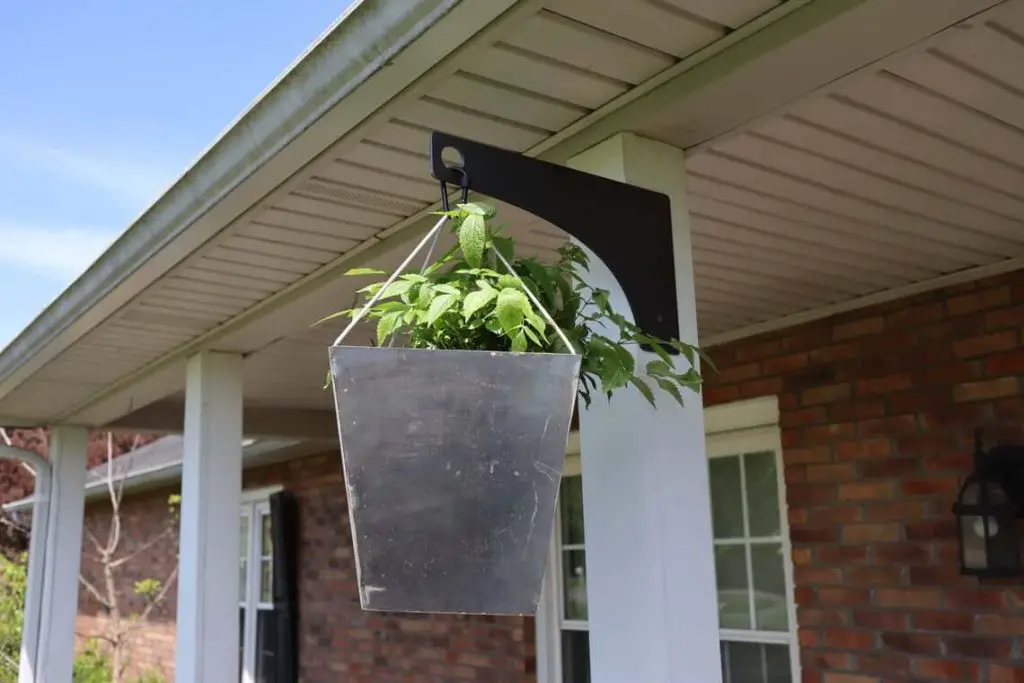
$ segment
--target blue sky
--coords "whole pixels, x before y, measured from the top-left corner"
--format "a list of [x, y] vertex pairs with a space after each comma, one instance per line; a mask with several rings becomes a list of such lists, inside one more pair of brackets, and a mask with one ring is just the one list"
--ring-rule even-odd
[[0, 161], [0, 349], [9, 342], [119, 235], [277, 75], [285, 69], [347, 6], [350, 0], [183, 0], [159, 3], [123, 0], [42, 0], [0, 3]]

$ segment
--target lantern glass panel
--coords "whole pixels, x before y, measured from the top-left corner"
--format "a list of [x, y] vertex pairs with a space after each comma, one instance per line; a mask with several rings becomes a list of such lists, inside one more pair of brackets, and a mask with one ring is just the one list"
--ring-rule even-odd
[[996, 482], [977, 480], [966, 484], [961, 497], [960, 533], [963, 566], [965, 570], [974, 573], [998, 574], [1018, 571], [1021, 565], [1021, 552], [1016, 525], [1015, 509], [1001, 486]]

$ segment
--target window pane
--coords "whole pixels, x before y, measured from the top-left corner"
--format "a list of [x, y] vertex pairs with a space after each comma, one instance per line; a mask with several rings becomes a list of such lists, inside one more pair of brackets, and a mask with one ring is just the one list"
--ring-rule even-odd
[[763, 671], [762, 652], [762, 645], [751, 643], [728, 642], [723, 644], [725, 653], [724, 657], [725, 683], [765, 683]]
[[268, 603], [273, 601], [272, 586], [272, 562], [268, 559], [263, 559], [261, 563], [260, 592], [260, 601]]
[[256, 683], [275, 683], [277, 679], [275, 668], [275, 659], [277, 652], [277, 612], [270, 610], [259, 610], [257, 614], [256, 661]]
[[577, 476], [563, 478], [560, 490], [561, 541], [563, 545], [580, 545], [584, 543], [584, 523], [582, 493], [582, 477]]
[[562, 631], [562, 655], [563, 683], [590, 683], [589, 640], [589, 634], [585, 631]]
[[245, 608], [240, 608], [239, 613], [240, 619], [239, 652], [239, 665], [240, 679], [244, 679], [244, 668], [245, 664], [244, 660], [245, 644], [245, 630], [246, 612]]
[[271, 519], [268, 514], [261, 515], [262, 535], [261, 555], [266, 556], [271, 555], [273, 551], [273, 545], [271, 531]]
[[585, 552], [578, 550], [563, 551], [562, 556], [563, 593], [564, 597], [564, 618], [568, 620], [584, 620], [588, 619], [587, 608]]
[[248, 545], [249, 539], [249, 516], [243, 515], [240, 520], [240, 557], [244, 558], [248, 557], [249, 551]]
[[751, 629], [750, 610], [750, 594], [747, 573], [745, 546], [716, 546], [715, 555], [720, 627], [728, 629]]
[[790, 665], [790, 656], [789, 647], [784, 645], [764, 645], [766, 668], [766, 683], [792, 683], [792, 675]]
[[782, 545], [777, 543], [768, 544], [751, 544], [751, 555], [757, 625], [757, 630], [788, 631], [788, 616]]
[[239, 603], [245, 603], [247, 598], [247, 589], [248, 585], [247, 574], [247, 562], [244, 558], [240, 560], [239, 567]]
[[773, 452], [745, 455], [744, 462], [750, 537], [781, 535], [776, 458]]
[[709, 463], [709, 467], [714, 537], [718, 539], [729, 538], [739, 538], [744, 536], [740, 478], [740, 457], [713, 458]]

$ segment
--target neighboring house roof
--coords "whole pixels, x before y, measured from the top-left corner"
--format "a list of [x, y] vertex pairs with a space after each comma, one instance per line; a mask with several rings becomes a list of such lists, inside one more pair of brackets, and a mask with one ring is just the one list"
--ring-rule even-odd
[[[163, 484], [171, 483], [180, 479], [183, 455], [183, 436], [171, 435], [157, 440], [113, 460], [113, 476], [116, 481], [123, 478], [123, 491], [128, 491]], [[243, 441], [243, 467], [288, 459], [317, 450], [317, 444], [294, 439], [262, 439]], [[86, 500], [92, 500], [107, 496], [108, 467], [105, 463], [89, 470], [86, 474]], [[29, 496], [3, 506], [4, 510], [10, 512], [29, 510], [34, 502], [34, 496]]]

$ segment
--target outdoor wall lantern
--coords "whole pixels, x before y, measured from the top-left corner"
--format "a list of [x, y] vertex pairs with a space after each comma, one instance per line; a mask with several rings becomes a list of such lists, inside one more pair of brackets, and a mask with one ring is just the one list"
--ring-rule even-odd
[[960, 552], [961, 574], [985, 578], [1024, 576], [1024, 567], [1018, 522], [1024, 515], [1024, 446], [1001, 445], [985, 451], [979, 434], [975, 435], [974, 470], [963, 484], [953, 510], [957, 517]]

